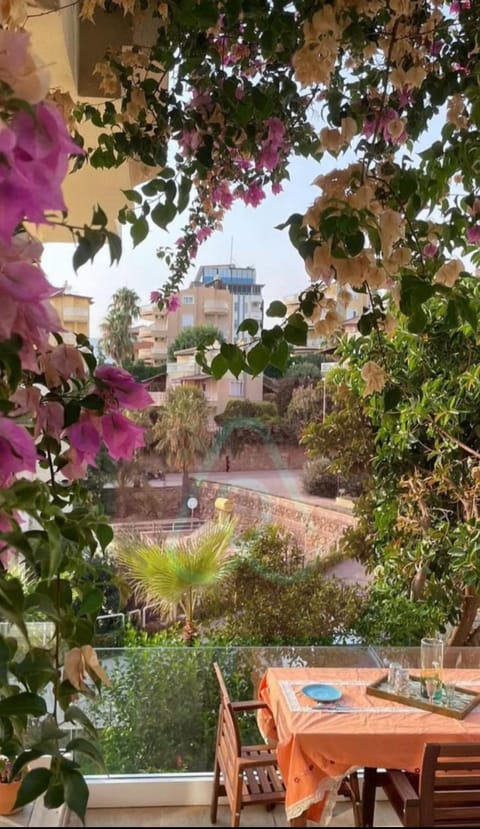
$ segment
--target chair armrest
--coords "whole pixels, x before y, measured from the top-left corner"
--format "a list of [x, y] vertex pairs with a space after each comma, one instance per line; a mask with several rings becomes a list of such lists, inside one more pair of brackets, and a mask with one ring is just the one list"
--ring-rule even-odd
[[265, 709], [269, 707], [266, 703], [260, 700], [248, 700], [244, 701], [236, 701], [231, 703], [232, 709], [236, 712], [243, 712], [254, 711], [260, 709]]
[[383, 783], [384, 786], [391, 784], [395, 789], [404, 801], [418, 801], [419, 797], [418, 793], [413, 786], [410, 780], [405, 772], [395, 769], [387, 769]]

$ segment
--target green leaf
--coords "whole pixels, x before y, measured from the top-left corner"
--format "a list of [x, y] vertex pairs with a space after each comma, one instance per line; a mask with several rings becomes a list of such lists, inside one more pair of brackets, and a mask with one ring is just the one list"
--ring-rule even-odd
[[303, 326], [298, 325], [298, 323], [292, 324], [292, 319], [291, 317], [284, 329], [284, 337], [287, 342], [298, 346], [306, 345], [307, 340], [308, 328], [306, 321], [303, 319]]
[[122, 243], [121, 239], [117, 234], [110, 231], [106, 231], [106, 236], [110, 254], [110, 264], [114, 264], [115, 262], [119, 262], [122, 254]]
[[91, 736], [96, 737], [97, 731], [94, 725], [82, 709], [77, 706], [72, 704], [66, 710], [64, 716], [65, 721], [70, 722], [77, 723], [81, 725], [87, 733], [91, 734]]
[[133, 222], [130, 229], [130, 233], [135, 247], [139, 244], [148, 236], [149, 230], [149, 226], [147, 221], [144, 216], [140, 216]]
[[28, 692], [20, 692], [20, 693], [0, 700], [0, 717], [7, 717], [21, 715], [43, 716], [47, 711], [45, 700], [36, 694]]
[[413, 333], [420, 333], [424, 330], [427, 323], [427, 317], [424, 310], [423, 310], [422, 306], [418, 306], [411, 315], [408, 321], [407, 326], [408, 330]]
[[247, 360], [248, 364], [253, 371], [254, 376], [262, 372], [268, 364], [270, 360], [271, 351], [262, 343], [258, 343], [247, 353]]
[[396, 408], [402, 397], [402, 393], [400, 387], [396, 386], [390, 386], [385, 390], [383, 395], [385, 411], [389, 411]]
[[134, 203], [138, 205], [142, 204], [142, 197], [137, 191], [129, 189], [131, 190], [122, 190], [122, 192], [129, 201]]
[[83, 775], [78, 771], [65, 768], [62, 768], [62, 776], [64, 784], [65, 797], [65, 801], [67, 805], [81, 820], [84, 824], [89, 795], [89, 791]]
[[24, 768], [33, 760], [37, 759], [42, 756], [42, 752], [33, 749], [29, 749], [21, 752], [15, 759], [12, 765], [11, 776], [13, 778], [19, 774], [23, 768]]
[[101, 608], [103, 603], [104, 597], [103, 591], [97, 588], [95, 588], [90, 590], [84, 597], [77, 612], [79, 616], [86, 615], [96, 614]]
[[[345, 246], [350, 256], [355, 256], [359, 254], [364, 248], [365, 242], [365, 238], [363, 233], [359, 230], [345, 237]], [[354, 267], [354, 263], [352, 263], [352, 267]]]
[[105, 227], [108, 221], [107, 215], [99, 205], [97, 205], [93, 212], [91, 223], [93, 225], [98, 225], [102, 227]]
[[19, 579], [7, 577], [0, 577], [0, 610], [7, 619], [9, 621], [18, 626], [27, 640], [29, 640], [28, 633], [23, 615], [24, 603], [24, 597], [22, 585]]
[[290, 353], [290, 350], [288, 344], [285, 340], [282, 340], [275, 348], [271, 353], [270, 358], [270, 364], [275, 367], [282, 371], [286, 368]]
[[85, 408], [90, 410], [97, 411], [103, 410], [105, 403], [104, 399], [100, 395], [91, 393], [85, 396], [80, 402], [81, 406]]
[[74, 270], [77, 273], [80, 267], [91, 259], [92, 253], [91, 247], [89, 243], [85, 237], [81, 237], [78, 241], [78, 243], [73, 255], [73, 260], [72, 262]]
[[246, 331], [250, 336], [254, 337], [257, 333], [259, 328], [259, 324], [257, 320], [250, 318], [243, 320], [240, 324], [237, 329], [237, 333], [242, 333], [240, 332]]
[[213, 359], [211, 363], [211, 370], [214, 377], [217, 380], [224, 376], [224, 374], [228, 371], [229, 367], [227, 360], [220, 354], [217, 354]]
[[273, 301], [269, 306], [265, 312], [267, 316], [272, 317], [278, 317], [282, 318], [286, 316], [287, 312], [287, 307], [283, 302], [279, 301]]
[[105, 550], [108, 545], [112, 542], [113, 538], [113, 530], [111, 526], [107, 524], [103, 524], [99, 523], [95, 529], [95, 533], [102, 549]]
[[153, 222], [162, 229], [166, 229], [169, 223], [175, 218], [177, 211], [175, 204], [171, 201], [168, 201], [164, 203], [159, 202], [153, 209], [151, 213], [151, 217]]
[[15, 808], [20, 808], [37, 799], [48, 788], [52, 775], [51, 769], [43, 768], [35, 768], [28, 772], [21, 784], [15, 804]]
[[47, 809], [55, 809], [60, 807], [65, 801], [64, 785], [62, 781], [52, 780], [45, 793], [44, 798], [44, 803]]
[[66, 752], [72, 752], [79, 753], [90, 758], [92, 760], [103, 770], [105, 769], [104, 761], [101, 753], [95, 744], [81, 737], [75, 737], [69, 741], [66, 747]]

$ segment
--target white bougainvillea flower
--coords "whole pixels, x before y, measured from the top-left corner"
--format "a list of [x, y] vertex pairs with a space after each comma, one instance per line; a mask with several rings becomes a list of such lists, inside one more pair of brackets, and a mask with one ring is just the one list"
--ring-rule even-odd
[[367, 396], [373, 393], [382, 391], [386, 383], [387, 376], [383, 368], [373, 361], [369, 361], [362, 367], [361, 376], [366, 384], [363, 394], [363, 396]]
[[404, 225], [402, 215], [397, 211], [387, 208], [379, 217], [378, 221], [381, 240], [382, 252], [383, 256], [387, 258], [391, 256], [393, 250], [393, 246], [404, 234]]
[[64, 657], [64, 666], [63, 670], [64, 676], [77, 690], [84, 691], [88, 689], [85, 683], [88, 674], [92, 679], [99, 678], [104, 685], [111, 686], [110, 679], [99, 662], [98, 657], [94, 649], [89, 645], [73, 648], [66, 653]]
[[434, 280], [437, 284], [440, 284], [450, 288], [454, 286], [460, 274], [464, 269], [463, 262], [459, 259], [455, 259], [444, 263], [439, 269], [435, 275]]

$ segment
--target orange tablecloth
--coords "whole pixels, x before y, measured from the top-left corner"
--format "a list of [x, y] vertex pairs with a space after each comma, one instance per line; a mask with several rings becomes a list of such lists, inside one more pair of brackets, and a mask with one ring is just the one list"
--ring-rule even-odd
[[[368, 766], [380, 768], [400, 768], [413, 771], [420, 769], [425, 741], [480, 741], [480, 706], [471, 711], [463, 721], [365, 694], [367, 685], [379, 679], [386, 672], [380, 669], [330, 668], [270, 668], [262, 678], [258, 695], [269, 704], [271, 712], [259, 712], [259, 725], [266, 739], [278, 739], [277, 751], [279, 764], [286, 786], [286, 814], [290, 821], [306, 812], [308, 819], [324, 823], [328, 822], [335, 803], [338, 788], [343, 777], [350, 771]], [[313, 709], [315, 702], [302, 693], [303, 686], [309, 683], [328, 683], [343, 691], [336, 709]], [[444, 670], [444, 678], [480, 694], [480, 670]]]

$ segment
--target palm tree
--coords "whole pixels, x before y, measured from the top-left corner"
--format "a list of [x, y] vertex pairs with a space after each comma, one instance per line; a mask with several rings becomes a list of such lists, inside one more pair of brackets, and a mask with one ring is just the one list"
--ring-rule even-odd
[[189, 469], [196, 460], [205, 456], [211, 442], [211, 434], [208, 427], [208, 405], [202, 390], [194, 386], [179, 386], [168, 391], [165, 405], [153, 429], [154, 436], [157, 441], [157, 448], [159, 452], [164, 454], [167, 464], [181, 468], [183, 474], [182, 483], [182, 500], [188, 495], [188, 481]]
[[124, 286], [116, 291], [109, 306], [108, 313], [101, 326], [102, 332], [101, 344], [105, 353], [111, 357], [121, 366], [128, 360], [133, 359], [133, 341], [131, 333], [132, 322], [140, 313], [140, 299], [136, 292]]
[[235, 562], [229, 549], [236, 523], [233, 518], [221, 522], [210, 521], [189, 536], [173, 541], [167, 539], [159, 544], [151, 543], [140, 537], [133, 536], [120, 538], [114, 545], [115, 554], [127, 577], [133, 583], [137, 597], [142, 601], [155, 606], [170, 621], [176, 621], [179, 611], [185, 615], [184, 637], [187, 644], [192, 644], [197, 631], [194, 619], [195, 609], [201, 596], [209, 587], [225, 578]]

